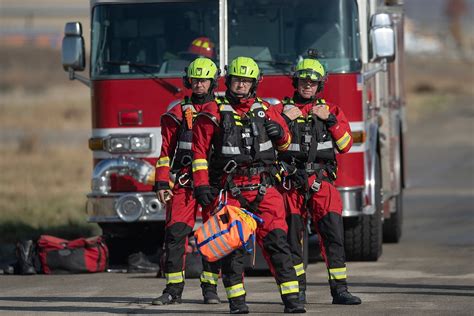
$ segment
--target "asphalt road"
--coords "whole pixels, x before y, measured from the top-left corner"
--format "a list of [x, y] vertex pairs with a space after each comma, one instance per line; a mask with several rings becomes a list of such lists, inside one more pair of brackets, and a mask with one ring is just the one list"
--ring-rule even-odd
[[[376, 263], [353, 262], [348, 263], [350, 290], [362, 298], [363, 304], [359, 306], [331, 306], [325, 269], [322, 263], [311, 264], [308, 268], [308, 313], [341, 315], [474, 315], [474, 198], [474, 110], [471, 99], [457, 105], [455, 111], [448, 110], [431, 114], [409, 126], [407, 145], [408, 152], [407, 156], [409, 187], [405, 192], [405, 217], [403, 238], [399, 244], [385, 244], [383, 256]], [[211, 306], [201, 304], [201, 293], [197, 279], [187, 280], [183, 304], [160, 307], [150, 305], [151, 299], [159, 295], [164, 286], [164, 279], [156, 279], [152, 274], [103, 273], [94, 275], [38, 276], [0, 276], [0, 314], [68, 314], [72, 313], [117, 314], [221, 314], [229, 312], [227, 303]], [[284, 312], [272, 277], [247, 277], [246, 282], [249, 307], [253, 313], [270, 315]], [[224, 290], [219, 284], [220, 297], [225, 298]]]

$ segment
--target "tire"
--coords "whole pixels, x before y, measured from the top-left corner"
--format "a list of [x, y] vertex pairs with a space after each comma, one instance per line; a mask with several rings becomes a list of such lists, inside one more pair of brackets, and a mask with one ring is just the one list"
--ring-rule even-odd
[[364, 215], [354, 218], [344, 218], [344, 241], [346, 256], [346, 260], [351, 261], [377, 261], [382, 253], [382, 205], [381, 174], [380, 160], [378, 155], [376, 155], [375, 162], [375, 173], [374, 177], [375, 181], [375, 189], [374, 203], [376, 207], [375, 213], [371, 215]]
[[395, 207], [396, 211], [391, 214], [390, 218], [385, 219], [383, 226], [383, 241], [386, 243], [399, 243], [402, 234], [403, 214], [403, 194], [401, 191], [400, 194], [394, 198]]

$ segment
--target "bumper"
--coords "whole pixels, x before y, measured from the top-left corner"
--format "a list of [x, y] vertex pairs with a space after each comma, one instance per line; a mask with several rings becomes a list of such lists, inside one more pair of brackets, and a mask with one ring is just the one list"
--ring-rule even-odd
[[348, 187], [342, 188], [338, 188], [340, 193], [343, 206], [343, 211], [342, 213], [343, 217], [353, 217], [363, 215], [370, 215], [374, 213], [374, 209], [372, 205], [365, 205], [364, 192], [364, 187]]
[[91, 193], [87, 195], [86, 211], [88, 218], [88, 222], [102, 223], [107, 222], [129, 222], [152, 221], [165, 221], [166, 215], [165, 206], [159, 202], [154, 192], [122, 192], [120, 193], [113, 193], [103, 194]]

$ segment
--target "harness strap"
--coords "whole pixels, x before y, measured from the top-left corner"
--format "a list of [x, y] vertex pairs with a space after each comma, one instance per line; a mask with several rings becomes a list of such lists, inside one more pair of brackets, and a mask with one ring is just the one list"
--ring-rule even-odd
[[[266, 193], [268, 187], [274, 184], [271, 177], [266, 176], [264, 172], [269, 172], [271, 175], [273, 172], [277, 173], [276, 168], [265, 166], [260, 173], [260, 184], [255, 186], [245, 187], [240, 187], [235, 184], [233, 180], [234, 175], [237, 173], [235, 169], [227, 175], [224, 186], [225, 189], [230, 191], [231, 195], [238, 200], [242, 208], [244, 208], [255, 214], [261, 214], [258, 208], [264, 197]], [[242, 196], [242, 191], [249, 191], [252, 190], [259, 190], [254, 200], [250, 202], [249, 200]], [[254, 169], [261, 168], [258, 167]]]

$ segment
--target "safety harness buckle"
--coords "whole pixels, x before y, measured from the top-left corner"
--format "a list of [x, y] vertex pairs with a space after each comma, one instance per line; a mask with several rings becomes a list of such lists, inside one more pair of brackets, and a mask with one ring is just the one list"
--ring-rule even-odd
[[260, 185], [258, 189], [258, 193], [261, 195], [265, 195], [267, 191], [267, 189], [265, 185]]
[[235, 160], [231, 160], [224, 166], [223, 171], [228, 174], [233, 172], [237, 167], [238, 165], [236, 161]]
[[311, 186], [311, 190], [314, 192], [318, 192], [319, 191], [321, 186], [321, 182], [319, 182], [315, 180], [314, 180]]
[[240, 195], [241, 193], [241, 191], [239, 187], [235, 186], [236, 187], [230, 188], [231, 195], [234, 197], [236, 197]]

